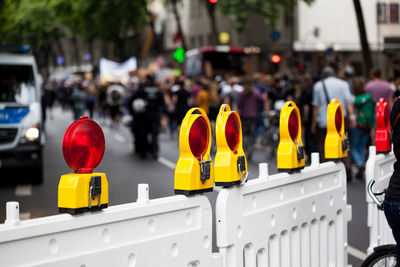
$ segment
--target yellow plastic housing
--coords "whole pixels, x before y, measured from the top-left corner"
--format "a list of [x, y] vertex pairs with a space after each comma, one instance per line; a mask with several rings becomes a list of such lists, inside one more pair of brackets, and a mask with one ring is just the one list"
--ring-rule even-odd
[[[215, 176], [215, 184], [218, 186], [222, 186], [226, 187], [237, 184], [240, 184], [245, 177], [247, 172], [247, 161], [243, 150], [242, 139], [242, 130], [241, 121], [239, 116], [237, 112], [231, 110], [230, 106], [226, 104], [221, 105], [218, 116], [216, 122], [216, 136], [217, 152], [215, 158], [214, 166]], [[239, 142], [236, 151], [232, 151], [227, 142], [226, 138], [225, 129], [227, 121], [231, 114], [236, 117], [239, 125]], [[238, 157], [244, 157], [244, 170], [239, 171], [238, 166]]]
[[[75, 214], [91, 210], [96, 210], [108, 207], [108, 184], [107, 179], [105, 173], [69, 173], [71, 174], [62, 175], [59, 183], [58, 190], [58, 204], [59, 212], [66, 213]], [[90, 183], [92, 176], [101, 176], [101, 194], [93, 197], [90, 201], [90, 207], [89, 209], [89, 203]], [[100, 199], [100, 206], [99, 203], [99, 197]]]
[[[327, 134], [325, 140], [324, 151], [326, 159], [341, 159], [347, 157], [348, 153], [349, 146], [347, 144], [347, 148], [343, 146], [346, 141], [347, 143], [347, 138], [345, 132], [344, 124], [343, 109], [340, 101], [336, 99], [332, 99], [327, 109]], [[341, 128], [339, 132], [337, 131], [335, 123], [335, 116], [338, 109], [341, 117]]]
[[[301, 137], [301, 119], [299, 109], [293, 101], [287, 101], [280, 113], [280, 141], [278, 146], [277, 155], [277, 165], [278, 171], [283, 172], [291, 172], [302, 169], [305, 166], [304, 149]], [[291, 138], [289, 130], [289, 118], [293, 112], [297, 117], [298, 125], [298, 129], [296, 137], [293, 139]]]
[[214, 172], [212, 162], [210, 162], [210, 178], [206, 180], [201, 180], [201, 166], [200, 162], [192, 153], [189, 143], [189, 135], [191, 127], [198, 117], [204, 117], [208, 127], [208, 144], [205, 152], [202, 157], [204, 162], [212, 159], [210, 158], [211, 136], [211, 128], [209, 120], [205, 112], [200, 108], [191, 108], [186, 114], [182, 122], [180, 132], [179, 141], [180, 155], [175, 169], [174, 180], [174, 190], [176, 194], [190, 195], [198, 193], [212, 191], [214, 186]]

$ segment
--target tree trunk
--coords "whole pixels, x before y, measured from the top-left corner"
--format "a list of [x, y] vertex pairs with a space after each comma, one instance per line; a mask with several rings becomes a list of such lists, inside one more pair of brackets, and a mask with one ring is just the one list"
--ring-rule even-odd
[[213, 4], [207, 1], [207, 8], [208, 14], [210, 18], [211, 32], [211, 44], [213, 45], [217, 45], [218, 43], [218, 36], [217, 23], [215, 13], [216, 8], [216, 4]]
[[78, 41], [76, 37], [77, 36], [73, 36], [72, 38], [73, 54], [74, 55], [72, 55], [75, 61], [76, 66], [79, 66], [80, 64], [80, 57]]
[[353, 0], [355, 10], [358, 24], [360, 39], [361, 46], [364, 65], [364, 75], [367, 79], [370, 71], [372, 67], [371, 53], [370, 52], [369, 46], [366, 29], [365, 27], [362, 9], [360, 2], [360, 0]]
[[178, 30], [180, 34], [182, 46], [185, 50], [186, 52], [187, 48], [184, 33], [183, 33], [181, 25], [180, 18], [177, 8], [177, 1], [175, 0], [173, 0], [172, 3], [173, 12], [176, 20]]

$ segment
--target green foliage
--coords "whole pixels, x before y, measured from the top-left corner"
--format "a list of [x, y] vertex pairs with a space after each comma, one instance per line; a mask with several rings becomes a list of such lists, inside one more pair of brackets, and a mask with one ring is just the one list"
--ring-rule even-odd
[[[279, 12], [282, 7], [286, 12], [290, 12], [292, 10], [299, 0], [231, 0], [227, 1], [218, 1], [219, 8], [223, 14], [227, 15], [233, 19], [235, 28], [239, 30], [243, 29], [247, 22], [248, 18], [251, 14], [257, 14], [263, 16], [265, 20], [266, 24], [272, 28], [275, 28], [277, 21], [279, 17]], [[315, 0], [301, 0], [310, 5]]]

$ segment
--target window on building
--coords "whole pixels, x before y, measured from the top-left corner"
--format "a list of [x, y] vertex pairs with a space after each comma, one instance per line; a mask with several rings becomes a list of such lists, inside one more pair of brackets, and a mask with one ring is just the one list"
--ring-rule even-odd
[[399, 23], [399, 4], [390, 4], [390, 23]]
[[386, 8], [386, 4], [384, 3], [378, 3], [377, 6], [377, 23], [387, 23]]

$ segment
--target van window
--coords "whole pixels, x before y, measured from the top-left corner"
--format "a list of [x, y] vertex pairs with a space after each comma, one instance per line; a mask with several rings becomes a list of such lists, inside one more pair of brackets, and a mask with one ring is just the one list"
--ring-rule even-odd
[[28, 105], [35, 102], [36, 98], [35, 83], [34, 79], [32, 66], [28, 65], [0, 65], [0, 102], [6, 102], [17, 103], [23, 105]]

